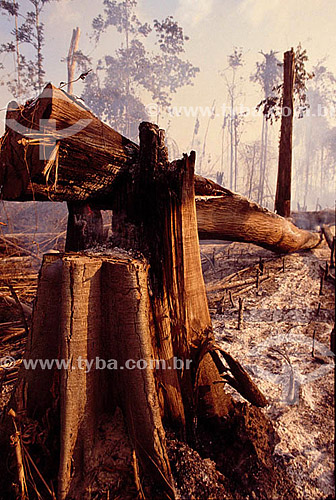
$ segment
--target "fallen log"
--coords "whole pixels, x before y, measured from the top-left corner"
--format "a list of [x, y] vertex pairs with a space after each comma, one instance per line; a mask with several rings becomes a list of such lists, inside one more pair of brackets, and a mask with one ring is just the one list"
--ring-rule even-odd
[[196, 207], [197, 211], [198, 231], [200, 239], [213, 239], [253, 243], [278, 253], [285, 253], [314, 248], [321, 242], [321, 236], [317, 233], [313, 233], [296, 227], [292, 222], [229, 190], [209, 179], [196, 175], [195, 180]]
[[299, 229], [288, 220], [273, 213], [244, 197], [227, 190], [221, 196], [196, 196], [197, 216], [199, 239], [208, 239], [237, 241], [253, 243], [278, 253], [284, 253], [315, 248], [321, 241], [321, 234]]
[[0, 172], [1, 198], [8, 200], [25, 201], [29, 200], [78, 201], [85, 201], [102, 198], [110, 193], [114, 181], [118, 174], [128, 166], [133, 165], [138, 155], [138, 146], [115, 131], [96, 117], [78, 101], [65, 92], [48, 84], [37, 99], [21, 106], [14, 102], [9, 103], [6, 116], [6, 130], [0, 145]]
[[[99, 209], [111, 209], [140, 160], [139, 147], [103, 123], [81, 104], [63, 91], [49, 84], [38, 98], [22, 107], [9, 103], [6, 119], [6, 131], [0, 146], [0, 176], [1, 198], [8, 200], [43, 200], [68, 201], [69, 217], [66, 249], [76, 251], [90, 247], [93, 242], [102, 242], [102, 224]], [[195, 193], [211, 197], [196, 199], [199, 239], [221, 239], [235, 241], [251, 242], [277, 252], [289, 252], [316, 247], [320, 240], [318, 235], [297, 229], [293, 224], [213, 182], [200, 176], [194, 176]], [[84, 239], [89, 227], [89, 238]]]

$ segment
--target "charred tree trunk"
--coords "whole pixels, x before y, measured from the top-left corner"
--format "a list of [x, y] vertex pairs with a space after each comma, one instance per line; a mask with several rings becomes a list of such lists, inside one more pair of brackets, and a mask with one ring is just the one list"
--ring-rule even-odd
[[68, 209], [69, 213], [68, 217], [67, 232], [65, 248], [66, 251], [73, 251], [77, 252], [84, 249], [91, 248], [103, 242], [104, 236], [102, 215], [100, 210], [94, 206], [84, 202], [68, 202]]
[[[167, 151], [164, 145], [163, 131], [152, 125], [144, 123], [140, 127], [140, 156], [137, 183], [131, 177], [123, 189], [119, 190], [113, 206], [112, 227], [116, 245], [141, 250], [148, 259], [151, 266], [150, 272], [152, 293], [152, 306], [157, 327], [158, 345], [157, 357], [165, 359], [173, 354], [184, 360], [188, 359], [197, 360], [204, 346], [212, 342], [212, 331], [201, 267], [198, 239], [194, 192], [194, 175], [195, 153], [169, 165]], [[197, 363], [194, 361], [192, 369], [186, 370], [179, 376], [162, 371], [157, 374], [162, 386], [161, 399], [165, 402], [167, 419], [184, 433], [191, 428], [199, 402], [192, 397]], [[227, 401], [222, 392], [210, 384], [209, 397], [217, 403], [212, 406], [213, 416], [225, 411]], [[208, 363], [203, 360], [201, 372]]]
[[[194, 194], [194, 154], [168, 165], [162, 130], [145, 122], [140, 129], [140, 161], [119, 189], [114, 204], [113, 224], [116, 244], [126, 250], [115, 250], [104, 256], [98, 253], [54, 255], [46, 256], [42, 268], [26, 360], [62, 360], [64, 370], [22, 370], [20, 388], [16, 394], [16, 405], [20, 413], [43, 422], [52, 407], [59, 430], [58, 443], [60, 454], [58, 477], [58, 499], [84, 498], [86, 478], [90, 477], [95, 467], [93, 452], [101, 414], [114, 412], [116, 407], [122, 408], [131, 444], [141, 465], [143, 474], [152, 481], [151, 498], [176, 498], [166, 447], [163, 422], [177, 432], [180, 437], [192, 437], [196, 419], [218, 419], [228, 414], [233, 405], [231, 397], [225, 393], [218, 369], [209, 352], [215, 348], [201, 268]], [[96, 363], [115, 360], [119, 369], [101, 369], [96, 365], [89, 369], [85, 362]], [[133, 369], [127, 370], [127, 362], [134, 362]]]
[[294, 86], [295, 70], [294, 51], [292, 49], [284, 54], [284, 80], [281, 131], [279, 155], [278, 173], [276, 194], [275, 201], [275, 211], [281, 216], [286, 217], [290, 217], [291, 191], [291, 179], [292, 157], [292, 131], [293, 123], [294, 101], [293, 94]]

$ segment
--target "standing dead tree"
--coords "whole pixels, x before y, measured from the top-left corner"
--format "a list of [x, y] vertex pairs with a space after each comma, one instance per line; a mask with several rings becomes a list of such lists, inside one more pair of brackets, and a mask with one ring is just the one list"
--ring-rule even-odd
[[275, 211], [280, 215], [284, 217], [290, 217], [291, 189], [292, 150], [292, 136], [294, 105], [294, 89], [295, 67], [295, 59], [294, 50], [292, 49], [284, 53], [284, 75], [283, 98], [282, 106], [281, 129], [279, 156], [278, 173], [276, 194], [275, 203]]
[[72, 30], [73, 31], [69, 49], [67, 59], [67, 63], [68, 81], [67, 90], [69, 94], [73, 94], [73, 83], [75, 74], [76, 62], [76, 53], [78, 49], [80, 34], [80, 28], [78, 27]]

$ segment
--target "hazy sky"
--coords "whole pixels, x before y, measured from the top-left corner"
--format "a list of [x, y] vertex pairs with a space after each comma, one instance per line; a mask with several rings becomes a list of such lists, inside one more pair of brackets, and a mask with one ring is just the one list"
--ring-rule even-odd
[[[318, 60], [328, 56], [327, 65], [336, 75], [336, 39], [335, 35], [336, 17], [336, 4], [334, 0], [138, 0], [138, 14], [141, 19], [150, 21], [156, 18], [161, 19], [171, 14], [181, 23], [190, 39], [186, 46], [185, 56], [201, 70], [194, 82], [194, 86], [182, 89], [174, 96], [173, 105], [182, 106], [211, 106], [215, 99], [218, 110], [227, 100], [224, 79], [219, 75], [219, 71], [227, 67], [227, 56], [235, 46], [244, 47], [246, 65], [243, 74], [246, 78], [241, 104], [254, 106], [260, 98], [260, 91], [256, 85], [249, 81], [249, 75], [254, 69], [256, 60], [262, 60], [259, 51], [277, 50], [281, 59], [282, 53], [301, 42], [308, 52], [310, 63], [315, 64]], [[79, 26], [81, 30], [80, 48], [94, 58], [113, 52], [119, 43], [112, 31], [105, 35], [99, 47], [95, 49], [89, 38], [92, 18], [102, 11], [102, 2], [95, 0], [60, 0], [51, 2], [45, 9], [44, 20], [46, 33], [45, 60], [46, 78], [56, 85], [61, 81], [66, 79], [66, 64], [60, 60], [66, 56], [73, 28]], [[178, 143], [181, 151], [189, 149], [194, 126], [195, 118], [177, 117], [171, 120], [170, 131]], [[220, 132], [222, 117], [218, 116], [211, 124], [209, 131], [209, 147], [213, 149], [214, 154], [218, 153]], [[1, 43], [6, 41], [11, 26], [6, 17], [0, 17]], [[10, 97], [4, 86], [0, 88], [0, 108], [5, 107]], [[0, 57], [7, 68], [12, 68], [11, 55]], [[258, 125], [248, 128], [247, 134], [259, 134]], [[81, 94], [82, 82], [75, 86], [75, 93]], [[169, 116], [162, 119], [161, 125], [167, 128]], [[29, 0], [19, 0], [22, 6], [29, 6]], [[202, 119], [201, 132], [205, 129], [207, 119]], [[3, 122], [4, 112], [0, 116]]]

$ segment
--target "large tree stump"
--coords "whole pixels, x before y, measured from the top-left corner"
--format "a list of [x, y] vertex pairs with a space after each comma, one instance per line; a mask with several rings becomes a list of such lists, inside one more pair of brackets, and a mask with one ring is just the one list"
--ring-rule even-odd
[[[143, 474], [155, 481], [156, 489], [152, 498], [175, 498], [175, 491], [166, 449], [163, 423], [176, 431], [181, 438], [193, 439], [197, 420], [219, 419], [227, 415], [233, 404], [230, 396], [225, 393], [218, 369], [210, 354], [214, 341], [201, 268], [194, 193], [194, 154], [172, 164], [168, 163], [162, 132], [155, 126], [145, 123], [140, 126], [140, 161], [120, 186], [113, 205], [113, 225], [116, 244], [125, 250], [114, 250], [105, 255], [90, 253], [46, 256], [43, 263], [26, 359], [57, 359], [66, 364], [61, 371], [54, 366], [44, 378], [45, 370], [21, 370], [21, 390], [16, 393], [17, 407], [31, 418], [43, 420], [51, 407], [55, 411], [56, 433], [59, 424], [59, 443], [58, 500], [85, 498], [82, 479], [90, 473], [97, 426], [101, 415], [114, 413], [116, 407], [122, 408], [129, 436]], [[78, 361], [94, 363], [98, 360], [116, 360], [119, 369], [79, 369]], [[146, 364], [132, 370], [124, 369], [129, 359]], [[158, 365], [150, 366], [152, 360], [159, 360]]]
[[[21, 387], [25, 391], [18, 391], [16, 397], [21, 413], [25, 410], [30, 416], [41, 420], [54, 405], [53, 397], [59, 399], [57, 410], [60, 429], [60, 458], [58, 478], [58, 499], [81, 498], [81, 484], [84, 477], [90, 470], [97, 426], [102, 413], [114, 412], [117, 405], [123, 409], [132, 444], [145, 469], [149, 471], [170, 499], [174, 497], [170, 468], [165, 447], [165, 433], [162, 425], [159, 401], [156, 391], [154, 353], [155, 340], [148, 287], [148, 265], [146, 261], [115, 252], [108, 257], [75, 255], [47, 255], [42, 266], [32, 331], [25, 360], [50, 360], [50, 369], [23, 369], [21, 373]], [[59, 360], [62, 364], [62, 370], [52, 365], [52, 360]], [[166, 359], [167, 363], [173, 368], [172, 359]], [[141, 370], [134, 365], [141, 362]], [[48, 306], [52, 306], [50, 317]], [[130, 359], [130, 369], [126, 369]], [[27, 395], [23, 401], [22, 394]]]

